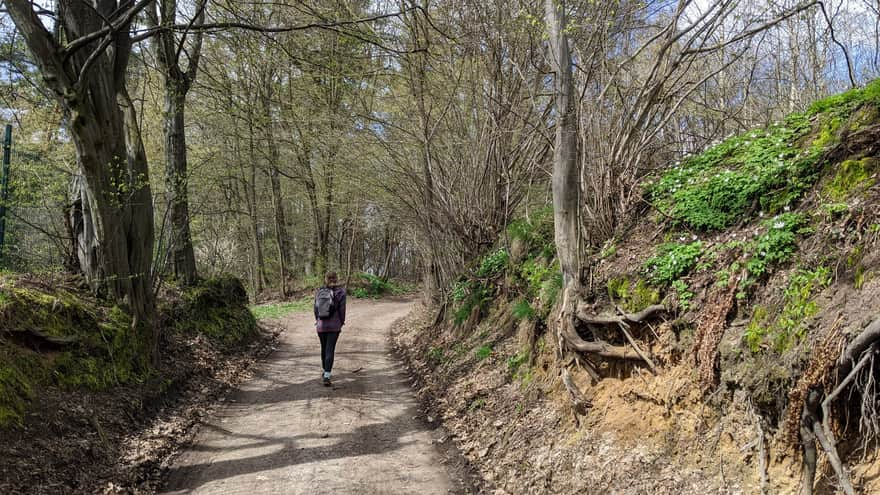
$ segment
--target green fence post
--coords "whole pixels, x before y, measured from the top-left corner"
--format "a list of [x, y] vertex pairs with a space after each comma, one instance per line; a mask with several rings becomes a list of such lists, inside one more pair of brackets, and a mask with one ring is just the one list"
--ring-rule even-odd
[[12, 138], [12, 124], [6, 124], [3, 143], [2, 168], [2, 183], [0, 183], [0, 257], [2, 255], [5, 239], [6, 214], [9, 191], [8, 187], [9, 179], [10, 162]]

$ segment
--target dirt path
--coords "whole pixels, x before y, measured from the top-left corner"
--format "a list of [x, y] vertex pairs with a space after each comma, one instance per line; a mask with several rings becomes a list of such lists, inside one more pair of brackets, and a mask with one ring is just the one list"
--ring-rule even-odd
[[319, 346], [311, 315], [296, 315], [286, 318], [280, 345], [253, 378], [227, 399], [228, 404], [203, 426], [192, 446], [172, 465], [164, 493], [235, 494], [389, 494], [402, 493], [439, 494], [466, 492], [432, 442], [432, 433], [421, 419], [417, 402], [402, 367], [391, 357], [386, 336], [392, 323], [409, 312], [412, 303], [351, 301], [349, 308], [348, 323], [339, 340], [333, 373], [334, 386], [330, 389], [320, 384]]

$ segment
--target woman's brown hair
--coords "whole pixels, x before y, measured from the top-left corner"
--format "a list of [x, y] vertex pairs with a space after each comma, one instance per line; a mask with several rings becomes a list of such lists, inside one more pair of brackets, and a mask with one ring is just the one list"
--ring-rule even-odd
[[336, 272], [327, 272], [325, 275], [325, 284], [328, 286], [336, 286], [338, 282], [338, 277]]

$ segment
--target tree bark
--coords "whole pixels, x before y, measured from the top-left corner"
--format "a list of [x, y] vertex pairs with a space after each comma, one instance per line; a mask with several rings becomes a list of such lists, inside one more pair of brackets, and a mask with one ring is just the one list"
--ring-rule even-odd
[[197, 278], [197, 271], [190, 229], [190, 218], [188, 204], [188, 172], [185, 133], [185, 97], [187, 89], [184, 82], [168, 78], [166, 82], [164, 126], [166, 163], [165, 178], [167, 208], [170, 210], [170, 229], [168, 246], [173, 277], [187, 285], [192, 284]]
[[286, 222], [286, 216], [283, 204], [283, 197], [280, 184], [279, 172], [276, 165], [272, 165], [269, 172], [274, 219], [275, 232], [279, 257], [280, 273], [280, 285], [282, 296], [286, 296], [288, 292], [287, 287], [287, 282], [290, 264], [290, 257], [289, 240]]
[[579, 240], [578, 218], [579, 206], [579, 174], [577, 156], [577, 125], [575, 105], [576, 101], [573, 88], [572, 65], [568, 39], [566, 35], [565, 2], [561, 0], [545, 0], [546, 20], [550, 37], [551, 63], [555, 76], [554, 82], [556, 117], [556, 130], [553, 160], [552, 186], [554, 217], [554, 236], [566, 288], [579, 288], [578, 266]]
[[254, 130], [253, 115], [249, 113], [247, 117], [248, 118], [249, 140], [249, 155], [248, 178], [245, 182], [245, 194], [249, 215], [253, 257], [252, 261], [255, 279], [255, 292], [261, 292], [266, 285], [267, 279], [265, 272], [265, 265], [259, 228], [256, 188], [257, 173], [256, 162], [256, 153], [254, 139]]
[[557, 248], [557, 254], [563, 274], [563, 285], [560, 310], [556, 324], [558, 352], [560, 358], [566, 345], [578, 350], [605, 355], [617, 354], [616, 350], [609, 350], [604, 346], [594, 349], [579, 348], [572, 336], [577, 336], [574, 327], [580, 288], [578, 257], [580, 241], [578, 223], [580, 205], [578, 199], [580, 186], [577, 153], [577, 125], [573, 89], [572, 64], [567, 37], [565, 33], [566, 25], [564, 0], [545, 0], [545, 13], [550, 42], [550, 63], [555, 74], [554, 89], [556, 116], [556, 130], [553, 160], [552, 187], [554, 218], [554, 237]]
[[74, 227], [77, 237], [80, 267], [96, 291], [105, 292], [132, 312], [134, 329], [152, 349], [156, 360], [155, 310], [150, 271], [153, 243], [153, 209], [147, 163], [134, 110], [126, 89], [126, 70], [131, 52], [130, 21], [147, 3], [104, 1], [93, 7], [82, 2], [66, 2], [56, 21], [70, 40], [96, 33], [109, 21], [119, 26], [107, 36], [84, 44], [72, 52], [62, 47], [54, 36], [47, 31], [27, 0], [8, 0], [6, 4], [10, 15], [24, 37], [46, 83], [69, 116], [69, 127], [82, 177], [74, 186], [74, 193], [80, 205]]
[[[173, 277], [188, 286], [197, 280], [197, 270], [190, 228], [190, 218], [188, 204], [188, 171], [185, 128], [185, 113], [186, 97], [196, 76], [201, 53], [202, 37], [201, 31], [194, 35], [193, 46], [186, 52], [189, 58], [187, 70], [183, 70], [180, 65], [181, 48], [186, 37], [178, 42], [173, 31], [163, 30], [158, 32], [152, 41], [152, 46], [164, 79], [164, 127], [166, 168], [165, 173], [165, 198], [170, 220], [167, 244]], [[147, 10], [147, 18], [152, 27], [174, 24], [176, 20], [177, 0], [162, 0], [156, 4], [157, 11], [152, 8]], [[196, 15], [192, 22], [196, 27], [204, 22], [206, 0], [200, 0], [196, 6]]]
[[274, 223], [279, 258], [280, 272], [280, 286], [282, 297], [287, 295], [287, 282], [291, 256], [290, 243], [283, 197], [280, 180], [280, 155], [275, 138], [274, 120], [272, 116], [271, 77], [264, 85], [264, 90], [262, 94], [264, 111], [266, 122], [267, 143], [269, 158], [269, 165], [268, 172], [270, 184]]

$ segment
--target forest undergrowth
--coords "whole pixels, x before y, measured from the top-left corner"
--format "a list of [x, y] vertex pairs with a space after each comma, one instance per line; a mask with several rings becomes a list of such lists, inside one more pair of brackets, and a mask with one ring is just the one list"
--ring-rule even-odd
[[880, 184], [880, 80], [863, 88], [827, 98], [773, 125], [730, 137], [642, 182], [642, 204], [627, 228], [588, 255], [577, 312], [576, 336], [558, 334], [558, 302], [562, 281], [553, 240], [553, 216], [540, 209], [511, 224], [506, 237], [461, 275], [440, 307], [426, 307], [413, 314], [395, 342], [421, 380], [421, 393], [430, 399], [462, 449], [501, 493], [795, 493], [878, 490], [876, 349], [855, 347], [876, 324], [880, 302]]

